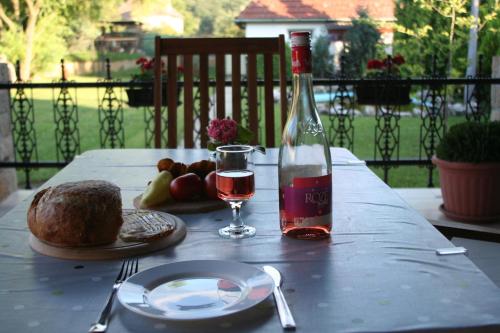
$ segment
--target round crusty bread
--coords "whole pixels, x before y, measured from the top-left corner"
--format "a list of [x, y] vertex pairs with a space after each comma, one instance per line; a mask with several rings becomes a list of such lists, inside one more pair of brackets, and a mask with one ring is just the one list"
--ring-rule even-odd
[[116, 239], [123, 221], [121, 196], [119, 187], [107, 181], [93, 180], [70, 182], [45, 189], [35, 195], [28, 212], [28, 225], [33, 235], [39, 239], [53, 245], [71, 247], [102, 245], [114, 242]]

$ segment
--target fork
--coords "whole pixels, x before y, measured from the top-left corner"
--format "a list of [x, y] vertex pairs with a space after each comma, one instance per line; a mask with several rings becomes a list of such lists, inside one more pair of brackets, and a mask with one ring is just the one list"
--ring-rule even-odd
[[125, 280], [132, 275], [138, 272], [138, 258], [130, 258], [123, 261], [120, 271], [113, 285], [112, 291], [109, 296], [105, 306], [102, 311], [96, 323], [91, 326], [88, 333], [101, 333], [107, 330], [109, 320], [109, 316], [111, 311], [114, 298], [118, 289]]

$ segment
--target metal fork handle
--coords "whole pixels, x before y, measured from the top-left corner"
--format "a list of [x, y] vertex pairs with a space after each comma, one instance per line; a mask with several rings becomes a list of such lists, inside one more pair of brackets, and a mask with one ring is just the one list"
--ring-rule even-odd
[[120, 287], [121, 283], [114, 283], [112, 291], [109, 296], [105, 306], [101, 312], [101, 313], [97, 322], [93, 324], [89, 330], [89, 333], [102, 333], [106, 331], [108, 326], [109, 318], [110, 313], [112, 308], [114, 298], [119, 287]]
[[292, 314], [289, 308], [285, 298], [280, 287], [281, 286], [275, 286], [273, 294], [275, 299], [278, 312], [281, 323], [283, 328], [287, 330], [295, 330], [296, 324]]

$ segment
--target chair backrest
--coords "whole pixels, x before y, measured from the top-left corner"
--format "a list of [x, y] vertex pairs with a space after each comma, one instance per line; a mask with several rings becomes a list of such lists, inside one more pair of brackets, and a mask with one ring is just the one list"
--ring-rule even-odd
[[[168, 84], [177, 81], [178, 76], [177, 59], [183, 57], [183, 77], [184, 143], [185, 148], [190, 148], [194, 146], [194, 101], [193, 88], [195, 84], [193, 77], [193, 56], [199, 56], [199, 123], [201, 147], [206, 147], [208, 140], [207, 134], [205, 129], [208, 125], [210, 107], [209, 82], [209, 55], [215, 55], [215, 109], [217, 118], [226, 118], [225, 91], [226, 74], [225, 69], [225, 55], [231, 55], [232, 118], [240, 124], [242, 112], [241, 104], [242, 95], [241, 55], [247, 55], [247, 68], [248, 124], [255, 136], [253, 144], [259, 143], [258, 133], [259, 129], [258, 108], [257, 65], [257, 55], [262, 54], [264, 61], [264, 76], [265, 144], [269, 147], [275, 147], [275, 117], [273, 91], [273, 55], [279, 55], [280, 106], [279, 119], [282, 129], [286, 119], [287, 108], [284, 35], [274, 38], [167, 38], [155, 37], [155, 59], [159, 59], [163, 56], [167, 57], [167, 102], [168, 132], [167, 147], [172, 148], [177, 147], [177, 111], [178, 103], [177, 84]], [[161, 114], [162, 98], [162, 84], [161, 80], [162, 66], [162, 61], [155, 61], [154, 97], [155, 117], [155, 147], [161, 148], [162, 118]]]

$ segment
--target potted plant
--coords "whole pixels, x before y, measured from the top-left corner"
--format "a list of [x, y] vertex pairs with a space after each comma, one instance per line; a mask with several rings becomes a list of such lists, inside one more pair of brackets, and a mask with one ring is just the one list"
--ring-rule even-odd
[[500, 220], [500, 122], [479, 123], [473, 122], [465, 122], [451, 127], [437, 147], [436, 154], [432, 160], [439, 170], [441, 189], [444, 203], [440, 208], [445, 215], [450, 219], [467, 222], [484, 222]]
[[400, 55], [396, 55], [393, 59], [389, 54], [386, 59], [381, 60], [377, 59], [372, 59], [368, 61], [366, 78], [380, 80], [379, 82], [367, 82], [356, 86], [357, 103], [361, 105], [405, 105], [410, 103], [410, 91], [411, 87], [408, 83], [387, 84], [382, 82], [387, 79], [401, 79], [400, 70], [400, 66], [404, 64], [406, 60]]
[[[131, 88], [126, 89], [129, 106], [133, 107], [154, 106], [154, 99], [153, 86], [149, 87]], [[136, 63], [139, 67], [140, 73], [132, 76], [132, 81], [141, 82], [152, 82], [154, 77], [154, 58], [149, 59], [144, 57], [142, 57], [136, 60]], [[162, 89], [162, 105], [167, 106], [167, 93], [165, 85]], [[166, 72], [164, 68], [164, 63], [162, 60], [162, 74], [163, 82], [166, 83]], [[181, 89], [178, 88], [178, 104], [180, 104], [179, 100]], [[178, 72], [182, 74], [182, 67], [178, 66]]]

